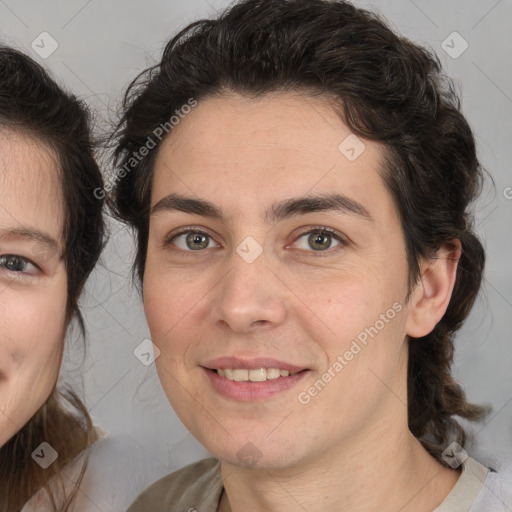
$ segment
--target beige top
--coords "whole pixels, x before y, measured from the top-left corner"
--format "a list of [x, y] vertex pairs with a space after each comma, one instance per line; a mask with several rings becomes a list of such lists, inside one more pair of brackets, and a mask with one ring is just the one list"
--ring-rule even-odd
[[[169, 512], [179, 510], [186, 512], [217, 512], [223, 489], [223, 485], [220, 468], [220, 461], [210, 458], [188, 466], [169, 475], [159, 480], [143, 492], [130, 507], [127, 512]], [[434, 512], [491, 512], [482, 508], [471, 508], [475, 501], [484, 488], [490, 470], [472, 459], [468, 458], [463, 464], [462, 472], [457, 483], [443, 502]]]

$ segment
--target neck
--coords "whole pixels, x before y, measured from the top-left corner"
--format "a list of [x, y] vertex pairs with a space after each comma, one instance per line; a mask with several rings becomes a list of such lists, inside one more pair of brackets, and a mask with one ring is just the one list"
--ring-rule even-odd
[[256, 512], [277, 512], [293, 510], [305, 510], [312, 512], [329, 510], [359, 512], [392, 512], [430, 512], [440, 504], [449, 493], [457, 481], [459, 473], [444, 467], [431, 457], [414, 436], [407, 430], [397, 431], [396, 425], [391, 429], [393, 433], [376, 430], [372, 439], [366, 432], [342, 446], [331, 446], [327, 452], [318, 454], [299, 466], [271, 468], [247, 468], [235, 466], [223, 461], [221, 465], [225, 489], [219, 512], [242, 512], [249, 510]]

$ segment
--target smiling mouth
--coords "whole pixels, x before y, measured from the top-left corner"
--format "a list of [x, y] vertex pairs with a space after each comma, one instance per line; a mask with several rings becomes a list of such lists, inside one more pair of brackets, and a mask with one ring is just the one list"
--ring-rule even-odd
[[220, 368], [215, 370], [214, 370], [219, 376], [231, 381], [240, 382], [260, 382], [277, 379], [283, 377], [292, 376], [300, 372], [291, 372], [285, 369], [273, 368], [242, 369], [238, 368]]
[[242, 402], [262, 402], [278, 394], [286, 392], [294, 387], [308, 375], [309, 369], [268, 358], [257, 358], [252, 360], [228, 357], [224, 357], [207, 363], [207, 365], [202, 367], [212, 386], [218, 393], [226, 398]]

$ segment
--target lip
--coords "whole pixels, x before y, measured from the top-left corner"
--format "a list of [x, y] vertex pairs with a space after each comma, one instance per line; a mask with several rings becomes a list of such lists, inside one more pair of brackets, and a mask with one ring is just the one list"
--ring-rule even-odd
[[256, 358], [248, 358], [227, 356], [224, 356], [208, 361], [200, 366], [211, 370], [229, 368], [238, 369], [242, 369], [277, 368], [287, 370], [291, 373], [296, 373], [308, 369], [307, 367], [294, 365], [286, 362], [271, 358], [262, 357]]
[[[209, 361], [202, 365], [202, 370], [206, 375], [214, 389], [224, 397], [243, 402], [260, 402], [291, 389], [297, 385], [310, 371], [306, 368], [270, 358], [238, 358], [225, 356]], [[271, 368], [276, 368], [287, 370], [295, 375], [268, 380], [261, 382], [238, 382], [227, 379], [218, 375], [214, 369], [225, 369], [223, 368], [244, 369]]]

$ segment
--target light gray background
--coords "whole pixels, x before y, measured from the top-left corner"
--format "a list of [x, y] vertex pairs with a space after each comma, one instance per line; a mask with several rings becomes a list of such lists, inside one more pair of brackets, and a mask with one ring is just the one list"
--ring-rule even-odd
[[[462, 86], [463, 108], [476, 133], [481, 160], [494, 177], [496, 188], [485, 193], [476, 208], [478, 231], [485, 243], [488, 259], [484, 289], [468, 322], [458, 336], [455, 372], [473, 401], [491, 403], [495, 410], [484, 426], [478, 427], [480, 441], [497, 450], [512, 447], [512, 280], [511, 265], [512, 175], [511, 171], [512, 149], [512, 2], [508, 0], [389, 0], [385, 2], [355, 1], [357, 5], [379, 10], [401, 33], [434, 49], [440, 57], [447, 73]], [[112, 222], [110, 242], [81, 302], [88, 328], [87, 351], [84, 360], [81, 339], [70, 336], [63, 377], [82, 389], [96, 424], [113, 434], [126, 433], [154, 460], [152, 479], [201, 457], [205, 453], [174, 415], [159, 385], [154, 367], [146, 368], [133, 355], [134, 348], [149, 335], [138, 294], [131, 286], [129, 274], [133, 251], [130, 234], [120, 225]], [[0, 0], [0, 39], [21, 49], [50, 69], [61, 83], [89, 102], [102, 128], [115, 119], [119, 99], [129, 81], [144, 68], [156, 62], [166, 41], [179, 28], [199, 17], [210, 15], [228, 3], [222, 0], [50, 1], [30, 0], [24, 1]], [[48, 59], [42, 59], [30, 45], [44, 30], [58, 42], [59, 47]], [[441, 47], [442, 42], [456, 30], [470, 45], [458, 59], [451, 58]]]

